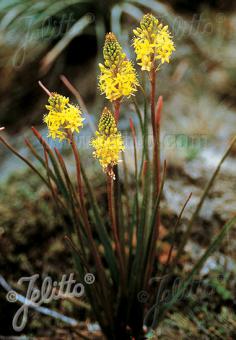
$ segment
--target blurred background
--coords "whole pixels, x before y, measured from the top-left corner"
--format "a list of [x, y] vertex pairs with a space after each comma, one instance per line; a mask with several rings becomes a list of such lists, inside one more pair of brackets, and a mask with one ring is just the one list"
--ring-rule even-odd
[[[6, 128], [2, 133], [22, 154], [28, 155], [24, 145], [24, 137], [32, 138], [30, 128], [33, 124], [46, 136], [42, 121], [47, 97], [37, 84], [40, 79], [49, 89], [70, 97], [76, 102], [75, 98], [61, 81], [61, 75], [66, 76], [79, 92], [89, 113], [89, 119], [85, 123], [84, 136], [91, 134], [91, 125], [96, 124], [105, 101], [97, 89], [98, 63], [102, 61], [102, 49], [105, 33], [111, 31], [115, 32], [129, 58], [134, 59], [133, 49], [129, 46], [132, 39], [132, 28], [136, 27], [143, 14], [151, 11], [163, 22], [169, 26], [174, 38], [176, 50], [170, 64], [163, 66], [158, 75], [158, 95], [162, 95], [164, 99], [161, 140], [163, 149], [163, 157], [168, 161], [168, 177], [165, 188], [163, 205], [162, 254], [165, 259], [168, 236], [168, 229], [188, 194], [193, 191], [193, 199], [185, 215], [186, 220], [197, 202], [202, 189], [236, 130], [236, 7], [234, 2], [229, 0], [194, 1], [180, 0], [165, 1], [147, 0], [106, 0], [102, 1], [58, 0], [37, 1], [29, 0], [0, 0], [0, 125]], [[71, 273], [72, 263], [69, 252], [63, 241], [63, 226], [54, 215], [50, 198], [45, 187], [28, 169], [1, 145], [0, 154], [0, 284], [5, 280], [14, 287], [20, 277], [41, 273], [59, 279], [63, 273]], [[235, 251], [236, 247], [235, 230], [233, 230], [220, 249], [205, 265], [201, 273], [201, 279], [216, 290], [213, 296], [206, 296], [200, 305], [194, 293], [185, 304], [182, 300], [161, 327], [161, 338], [200, 339], [235, 339], [236, 319], [233, 311], [236, 305], [235, 292]], [[236, 148], [225, 164], [207, 202], [202, 210], [187, 248], [185, 270], [199, 256], [225, 221], [235, 215], [236, 170]], [[66, 324], [57, 319], [32, 312], [23, 334], [59, 338], [73, 338], [73, 333]], [[13, 335], [11, 321], [17, 306], [6, 301], [4, 288], [0, 286], [0, 336]], [[78, 305], [71, 301], [63, 300], [49, 306], [80, 321], [82, 328], [89, 317], [89, 305]], [[99, 167], [92, 168], [91, 151], [86, 143], [81, 143], [84, 161], [98, 191], [103, 182]], [[128, 118], [132, 116], [136, 122], [134, 109], [130, 103], [126, 102], [121, 113], [121, 130], [128, 134]], [[66, 155], [66, 145], [61, 146]], [[131, 175], [133, 170], [130, 164], [129, 168]]]

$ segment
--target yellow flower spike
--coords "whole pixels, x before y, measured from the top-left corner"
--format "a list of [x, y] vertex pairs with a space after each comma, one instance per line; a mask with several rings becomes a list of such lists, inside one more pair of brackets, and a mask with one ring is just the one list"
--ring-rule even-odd
[[134, 94], [137, 89], [138, 83], [137, 76], [134, 68], [132, 62], [128, 60], [119, 43], [113, 33], [107, 33], [103, 50], [104, 60], [104, 65], [99, 63], [99, 66], [101, 73], [99, 77], [99, 87], [102, 94], [105, 94], [107, 99], [111, 101], [121, 100], [124, 97], [129, 97]]
[[48, 105], [44, 106], [47, 108], [48, 112], [44, 117], [43, 121], [47, 124], [48, 130], [49, 130], [48, 137], [52, 137], [54, 139], [58, 138], [61, 141], [67, 138], [68, 133], [79, 132], [79, 128], [83, 126], [83, 121], [82, 114], [78, 106], [73, 105], [69, 103], [69, 98], [68, 98], [56, 93], [52, 93], [48, 100]]
[[[138, 63], [141, 67], [141, 69], [150, 72], [153, 67], [159, 68], [161, 64], [165, 63], [165, 62], [169, 63], [170, 56], [175, 49], [171, 34], [168, 30], [168, 26], [164, 26], [160, 23], [158, 19], [151, 14], [145, 14], [140, 23], [140, 27], [136, 28], [133, 32], [135, 36], [133, 44], [135, 50], [136, 56]], [[159, 61], [158, 65], [155, 64]]]
[[91, 144], [95, 150], [93, 153], [93, 156], [98, 159], [102, 167], [104, 172], [106, 173], [114, 179], [115, 179], [114, 173], [112, 169], [114, 165], [117, 165], [119, 161], [119, 156], [121, 151], [124, 151], [124, 145], [122, 137], [120, 133], [117, 129], [116, 123], [113, 114], [106, 108], [104, 108], [99, 122], [98, 129], [96, 133], [96, 137], [91, 141]]

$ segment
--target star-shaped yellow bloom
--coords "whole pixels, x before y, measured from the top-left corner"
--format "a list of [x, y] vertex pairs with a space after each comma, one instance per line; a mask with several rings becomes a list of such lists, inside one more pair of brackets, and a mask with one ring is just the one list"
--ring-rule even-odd
[[82, 114], [78, 106], [73, 105], [69, 103], [69, 98], [68, 98], [56, 93], [52, 93], [48, 100], [49, 105], [46, 105], [48, 112], [44, 117], [43, 121], [46, 123], [49, 131], [48, 136], [54, 139], [58, 138], [61, 141], [68, 138], [68, 133], [79, 132], [79, 128], [83, 126], [83, 121]]
[[168, 26], [164, 26], [151, 14], [145, 14], [140, 23], [140, 27], [136, 28], [133, 32], [134, 32], [135, 36], [133, 44], [135, 50], [136, 56], [138, 63], [141, 67], [141, 69], [150, 72], [153, 67], [158, 68], [165, 62], [169, 63], [170, 57], [172, 53], [175, 49], [172, 37], [168, 30]]

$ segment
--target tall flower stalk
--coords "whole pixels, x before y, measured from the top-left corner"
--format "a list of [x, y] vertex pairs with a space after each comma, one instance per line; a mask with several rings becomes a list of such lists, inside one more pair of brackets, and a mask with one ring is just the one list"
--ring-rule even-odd
[[168, 30], [168, 26], [165, 26], [156, 18], [151, 14], [146, 14], [142, 19], [139, 26], [133, 31], [135, 36], [133, 44], [137, 58], [138, 63], [141, 67], [142, 70], [148, 72], [150, 83], [150, 100], [151, 118], [153, 134], [154, 156], [153, 168], [154, 176], [154, 180], [156, 180], [156, 190], [154, 190], [154, 195], [158, 194], [160, 187], [160, 116], [161, 112], [160, 105], [157, 106], [157, 113], [156, 110], [156, 73], [165, 62], [169, 63], [170, 56], [175, 49], [171, 35]]
[[[148, 73], [150, 84], [150, 106], [153, 141], [153, 164], [152, 168], [153, 178], [153, 206], [154, 206], [156, 198], [160, 192], [161, 170], [160, 139], [160, 128], [162, 105], [162, 97], [160, 97], [156, 106], [156, 75], [162, 64], [166, 62], [169, 63], [170, 56], [175, 49], [171, 36], [168, 30], [168, 26], [164, 26], [151, 14], [146, 14], [142, 19], [139, 26], [133, 31], [135, 36], [134, 39], [133, 44], [137, 58], [138, 63], [141, 67], [142, 70]], [[156, 218], [156, 223], [155, 232], [153, 236], [153, 241], [151, 247], [155, 253], [155, 245], [158, 237], [160, 226], [160, 214], [158, 210]], [[150, 256], [150, 268], [152, 268], [152, 257], [154, 260], [153, 253]]]
[[[106, 35], [103, 50], [104, 64], [99, 64], [100, 71], [99, 82], [99, 86], [101, 94], [105, 94], [106, 98], [110, 101], [113, 107], [115, 121], [118, 125], [119, 120], [121, 105], [124, 98], [129, 98], [134, 95], [139, 85], [135, 69], [131, 61], [129, 61], [114, 33], [111, 32]], [[112, 170], [116, 181], [112, 187], [114, 190], [114, 204], [116, 213], [115, 216], [117, 226], [120, 231], [120, 227], [121, 208], [119, 203], [121, 199], [121, 193], [118, 167], [116, 164]]]
[[[163, 26], [152, 14], [147, 14], [142, 19], [139, 27], [135, 30], [133, 44], [141, 71], [147, 73], [150, 81], [150, 94], [146, 95], [146, 90], [139, 85], [137, 73], [132, 62], [128, 60], [114, 34], [109, 32], [106, 36], [103, 51], [104, 63], [100, 65], [99, 88], [109, 102], [99, 115], [97, 130], [90, 143], [92, 148], [91, 159], [99, 162], [106, 182], [107, 200], [96, 191], [92, 180], [87, 177], [87, 172], [83, 165], [75, 137], [83, 127], [83, 110], [61, 94], [49, 91], [41, 82], [40, 85], [49, 97], [43, 120], [48, 129], [48, 138], [69, 142], [74, 160], [76, 178], [69, 172], [67, 163], [57, 148], [52, 149], [47, 142], [36, 129], [32, 128], [33, 134], [42, 147], [42, 153], [38, 152], [29, 140], [25, 140], [26, 146], [40, 165], [41, 169], [12, 147], [1, 134], [0, 142], [30, 167], [41, 179], [51, 193], [56, 213], [63, 218], [66, 229], [66, 240], [71, 248], [76, 270], [82, 283], [86, 272], [94, 273], [96, 279], [94, 285], [85, 285], [86, 295], [93, 313], [107, 339], [139, 339], [143, 337], [147, 329], [155, 329], [164, 316], [166, 311], [171, 308], [206, 260], [220, 243], [225, 235], [236, 222], [236, 217], [227, 222], [177, 290], [173, 292], [165, 305], [160, 297], [165, 287], [163, 281], [157, 282], [157, 288], [150, 287], [152, 278], [163, 273], [168, 276], [168, 284], [171, 284], [172, 275], [184, 251], [185, 244], [190, 236], [194, 221], [197, 217], [224, 161], [231, 151], [236, 141], [236, 137], [233, 139], [208, 183], [188, 225], [180, 244], [176, 244], [176, 236], [185, 208], [191, 197], [191, 193], [185, 201], [173, 229], [169, 226], [173, 242], [170, 248], [164, 268], [157, 258], [157, 242], [159, 238], [160, 216], [162, 195], [166, 174], [166, 161], [161, 172], [160, 149], [160, 133], [163, 99], [160, 95], [156, 104], [156, 76], [163, 64], [168, 63], [171, 55], [175, 48], [167, 26]], [[142, 161], [138, 157], [136, 128], [131, 117], [129, 117], [134, 154], [134, 175], [130, 175], [125, 156], [129, 151], [124, 144], [122, 133], [119, 129], [119, 117], [124, 99], [129, 100], [139, 91], [143, 98], [143, 111], [133, 99], [143, 136]], [[152, 167], [147, 142], [149, 121], [152, 127], [153, 145]], [[66, 85], [81, 100], [80, 94], [65, 77], [60, 77]], [[124, 181], [119, 177], [118, 169], [123, 159]], [[143, 292], [148, 297], [145, 301], [141, 299]], [[173, 248], [177, 247], [177, 255], [175, 258]], [[148, 110], [148, 102], [150, 106], [150, 116]]]

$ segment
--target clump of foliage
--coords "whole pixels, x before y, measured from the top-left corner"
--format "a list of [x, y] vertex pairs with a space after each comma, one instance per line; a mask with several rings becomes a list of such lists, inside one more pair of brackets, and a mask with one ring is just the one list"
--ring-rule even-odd
[[[72, 249], [77, 271], [82, 281], [87, 272], [94, 273], [96, 280], [94, 284], [86, 286], [86, 293], [94, 314], [107, 338], [112, 339], [126, 339], [142, 337], [147, 329], [154, 330], [166, 313], [180, 298], [191, 282], [195, 274], [220, 243], [225, 235], [235, 222], [236, 218], [228, 221], [187, 276], [177, 288], [164, 298], [166, 288], [171, 282], [177, 264], [182, 255], [194, 222], [211, 188], [223, 162], [230, 152], [236, 137], [230, 144], [205, 189], [179, 244], [175, 242], [176, 232], [185, 208], [191, 197], [191, 192], [184, 203], [172, 231], [173, 237], [164, 268], [160, 265], [157, 245], [159, 240], [161, 221], [161, 201], [166, 172], [166, 161], [162, 165], [160, 135], [163, 100], [161, 96], [156, 100], [156, 76], [164, 63], [168, 63], [175, 48], [172, 35], [167, 27], [151, 14], [146, 14], [142, 19], [139, 26], [134, 31], [133, 46], [136, 54], [137, 64], [141, 66], [142, 78], [138, 76], [133, 64], [129, 61], [115, 35], [111, 32], [106, 37], [103, 50], [104, 62], [100, 67], [99, 88], [109, 101], [109, 107], [103, 109], [95, 136], [90, 143], [94, 149], [93, 156], [99, 160], [106, 179], [107, 191], [107, 203], [99, 201], [93, 186], [81, 161], [76, 141], [77, 134], [83, 126], [83, 113], [79, 107], [70, 103], [69, 99], [59, 94], [50, 92], [41, 82], [40, 84], [49, 97], [46, 114], [44, 120], [48, 127], [50, 137], [69, 142], [74, 159], [77, 178], [76, 186], [72, 181], [67, 165], [58, 149], [52, 149], [36, 129], [32, 128], [34, 135], [42, 145], [43, 155], [39, 154], [28, 139], [26, 145], [45, 170], [40, 172], [36, 166], [13, 149], [4, 138], [0, 137], [1, 142], [31, 167], [50, 190], [58, 214], [64, 216], [69, 214], [70, 219], [64, 220], [68, 230], [66, 238]], [[133, 100], [137, 112], [142, 139], [141, 151], [139, 150], [136, 129], [130, 117], [130, 126], [133, 146], [134, 176], [132, 183], [128, 180], [125, 154], [130, 150], [125, 144], [119, 125], [119, 116], [125, 99]], [[134, 99], [138, 92], [143, 98], [143, 112]], [[125, 186], [121, 186], [121, 156], [122, 154]], [[174, 247], [178, 248], [174, 257]], [[150, 136], [152, 143], [147, 143]]]

